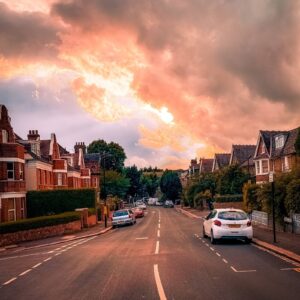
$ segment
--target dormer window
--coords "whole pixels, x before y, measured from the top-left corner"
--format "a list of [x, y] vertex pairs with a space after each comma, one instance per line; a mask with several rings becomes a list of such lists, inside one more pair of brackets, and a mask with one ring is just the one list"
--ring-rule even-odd
[[275, 148], [278, 149], [283, 147], [284, 145], [285, 140], [284, 135], [278, 135], [280, 136], [275, 136]]

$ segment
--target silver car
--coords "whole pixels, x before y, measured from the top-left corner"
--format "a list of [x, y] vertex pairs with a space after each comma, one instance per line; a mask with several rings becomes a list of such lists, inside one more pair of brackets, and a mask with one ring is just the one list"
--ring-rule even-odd
[[112, 220], [112, 224], [113, 228], [117, 227], [117, 226], [129, 224], [132, 225], [136, 223], [136, 220], [134, 212], [130, 209], [121, 209], [123, 210], [118, 210], [113, 213]]

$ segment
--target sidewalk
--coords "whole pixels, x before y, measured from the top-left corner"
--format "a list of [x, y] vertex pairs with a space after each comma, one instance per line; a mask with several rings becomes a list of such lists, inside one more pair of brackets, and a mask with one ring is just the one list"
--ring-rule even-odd
[[1, 248], [0, 249], [0, 253], [6, 250], [12, 249], [16, 250], [17, 249], [21, 249], [19, 250], [38, 248], [46, 246], [58, 244], [68, 242], [73, 240], [80, 239], [88, 237], [95, 236], [103, 234], [112, 229], [110, 220], [109, 222], [108, 220], [108, 226], [106, 229], [104, 225], [105, 225], [103, 221], [100, 221], [96, 226], [88, 228], [85, 228], [78, 232], [67, 234], [60, 236], [51, 237], [43, 239], [31, 241], [22, 242], [17, 244], [8, 246]]
[[[280, 232], [276, 232], [277, 243], [273, 243], [273, 234], [272, 230], [253, 225], [253, 230], [254, 236], [253, 243], [281, 255], [285, 256], [294, 260], [300, 263], [300, 235], [290, 233]], [[203, 218], [209, 214], [209, 211], [200, 211], [196, 209], [176, 206], [176, 210], [180, 211], [190, 217], [199, 218], [199, 219]]]

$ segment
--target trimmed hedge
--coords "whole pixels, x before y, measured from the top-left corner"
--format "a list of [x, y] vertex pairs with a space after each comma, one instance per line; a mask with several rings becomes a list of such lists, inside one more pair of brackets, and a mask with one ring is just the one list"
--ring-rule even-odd
[[41, 216], [54, 215], [70, 211], [73, 211], [78, 208], [95, 208], [95, 189], [68, 189], [66, 190], [61, 190], [39, 191], [29, 191], [27, 194], [27, 214], [28, 218], [38, 217]]
[[236, 202], [242, 202], [243, 200], [243, 195], [238, 194], [236, 195], [227, 195], [215, 196], [214, 201], [218, 203]]
[[0, 224], [0, 234], [10, 233], [27, 230], [40, 228], [43, 227], [52, 226], [62, 224], [64, 224], [78, 220], [80, 220], [81, 216], [79, 212], [68, 212], [63, 214], [48, 216], [40, 217], [28, 219], [24, 219], [12, 222], [8, 222]]

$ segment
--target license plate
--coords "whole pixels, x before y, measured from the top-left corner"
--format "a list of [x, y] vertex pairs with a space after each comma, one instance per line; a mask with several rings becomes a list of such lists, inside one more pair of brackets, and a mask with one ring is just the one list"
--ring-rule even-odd
[[240, 228], [241, 225], [237, 224], [231, 224], [227, 226], [229, 226], [229, 228]]

